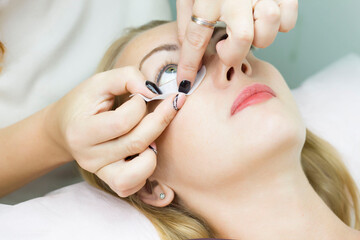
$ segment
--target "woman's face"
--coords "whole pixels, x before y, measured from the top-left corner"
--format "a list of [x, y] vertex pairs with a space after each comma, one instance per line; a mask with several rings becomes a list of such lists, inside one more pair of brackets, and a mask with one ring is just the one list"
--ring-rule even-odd
[[[250, 52], [244, 60], [233, 66], [225, 66], [218, 57], [215, 50], [215, 44], [223, 35], [225, 31], [219, 31], [213, 37], [205, 55], [203, 61], [207, 71], [204, 79], [195, 92], [188, 96], [184, 105], [179, 111], [173, 121], [156, 141], [158, 152], [158, 158], [157, 167], [153, 176], [173, 189], [181, 198], [186, 199], [186, 195], [201, 191], [217, 191], [238, 181], [249, 179], [255, 176], [257, 171], [279, 167], [280, 163], [272, 162], [280, 154], [289, 149], [293, 152], [300, 153], [305, 141], [305, 127], [293, 97], [284, 79], [274, 66], [258, 59]], [[157, 27], [140, 34], [129, 43], [119, 57], [116, 67], [131, 65], [141, 66], [141, 70], [147, 79], [155, 82], [158, 74], [166, 64], [177, 64], [179, 59], [180, 47], [177, 37], [177, 29], [176, 22], [171, 22]], [[251, 105], [232, 115], [230, 113], [233, 103], [241, 91], [246, 87], [255, 83], [265, 84], [275, 92], [276, 96], [264, 102]], [[143, 58], [154, 49], [165, 44], [174, 46], [154, 53], [143, 62]], [[148, 104], [150, 111], [156, 107], [159, 101], [154, 101]], [[232, 67], [234, 72], [228, 71]]]

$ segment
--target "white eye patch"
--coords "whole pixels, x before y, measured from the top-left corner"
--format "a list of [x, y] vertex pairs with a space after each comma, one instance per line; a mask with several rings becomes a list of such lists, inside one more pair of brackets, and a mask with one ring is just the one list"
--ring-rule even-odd
[[[168, 96], [175, 93], [179, 93], [176, 78], [176, 74], [173, 74], [173, 78], [169, 80], [165, 81], [167, 82], [158, 87], [162, 92], [164, 94], [162, 94], [150, 99], [146, 97], [139, 93], [136, 93], [129, 96], [130, 97], [134, 96], [135, 95], [139, 95], [147, 102], [149, 102], [155, 100], [160, 100], [164, 99]], [[191, 90], [185, 95], [189, 95], [193, 93], [200, 84], [204, 78], [206, 73], [206, 66], [205, 68], [204, 64], [198, 72], [192, 87]]]

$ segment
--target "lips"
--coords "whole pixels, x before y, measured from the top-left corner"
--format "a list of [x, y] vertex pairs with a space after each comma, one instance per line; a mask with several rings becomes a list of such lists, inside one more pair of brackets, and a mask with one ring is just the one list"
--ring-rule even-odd
[[253, 104], [265, 101], [271, 98], [276, 96], [275, 92], [269, 87], [268, 86], [263, 84], [256, 83], [249, 86], [242, 90], [235, 100], [231, 108], [231, 115], [232, 115], [246, 107], [252, 104]]

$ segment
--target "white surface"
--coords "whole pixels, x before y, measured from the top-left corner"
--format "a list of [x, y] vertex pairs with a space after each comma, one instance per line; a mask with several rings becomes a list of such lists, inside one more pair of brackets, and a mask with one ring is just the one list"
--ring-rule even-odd
[[[1, 238], [6, 239], [146, 239], [158, 239], [157, 233], [151, 222], [131, 206], [120, 199], [93, 188], [84, 182], [66, 187], [42, 197], [34, 199], [12, 206], [0, 205], [0, 226]], [[359, 186], [360, 180], [359, 168], [360, 162], [360, 129], [359, 125], [360, 119], [360, 96], [359, 92], [360, 88], [360, 57], [355, 55], [349, 55], [310, 78], [300, 87], [292, 91], [303, 115], [308, 128], [331, 143], [342, 154]]]
[[360, 188], [360, 56], [355, 54], [350, 54], [323, 69], [323, 70], [307, 79], [299, 88], [292, 90], [294, 96], [308, 128], [318, 135], [326, 140], [338, 150], [348, 168]]
[[[10, 125], [28, 116], [60, 98], [81, 82], [93, 75], [96, 68], [106, 50], [114, 40], [121, 36], [123, 29], [130, 26], [137, 26], [153, 20], [171, 20], [171, 15], [168, 0], [48, 0], [0, 0], [0, 39], [5, 45], [6, 49], [3, 70], [0, 74], [0, 128]], [[45, 194], [45, 193], [78, 180], [71, 164], [68, 164], [54, 171], [0, 200], [3, 203], [16, 203]]]
[[167, 0], [82, 0], [14, 0], [8, 1], [0, 0], [0, 39], [5, 45], [7, 50], [5, 55], [3, 71], [0, 75], [0, 127], [4, 127], [20, 120], [28, 116], [60, 98], [75, 86], [92, 75], [107, 48], [114, 40], [120, 36], [124, 27], [136, 26], [155, 19], [171, 20], [170, 6]]
[[12, 206], [0, 205], [0, 227], [1, 239], [12, 240], [20, 240], [32, 239], [41, 240], [72, 239], [103, 240], [107, 239], [142, 240], [156, 240], [160, 239], [155, 229], [149, 220], [142, 214], [130, 205], [118, 198], [92, 187], [83, 181], [82, 183], [72, 185], [53, 192], [43, 197], [31, 200]]

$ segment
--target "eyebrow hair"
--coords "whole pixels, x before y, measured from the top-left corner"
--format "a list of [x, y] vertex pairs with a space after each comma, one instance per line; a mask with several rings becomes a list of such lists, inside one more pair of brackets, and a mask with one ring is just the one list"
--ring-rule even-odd
[[139, 70], [141, 70], [143, 64], [146, 59], [147, 59], [155, 53], [157, 52], [164, 51], [175, 51], [179, 50], [179, 49], [178, 45], [174, 44], [166, 44], [159, 46], [155, 48], [147, 54], [144, 57], [141, 61], [139, 66]]

